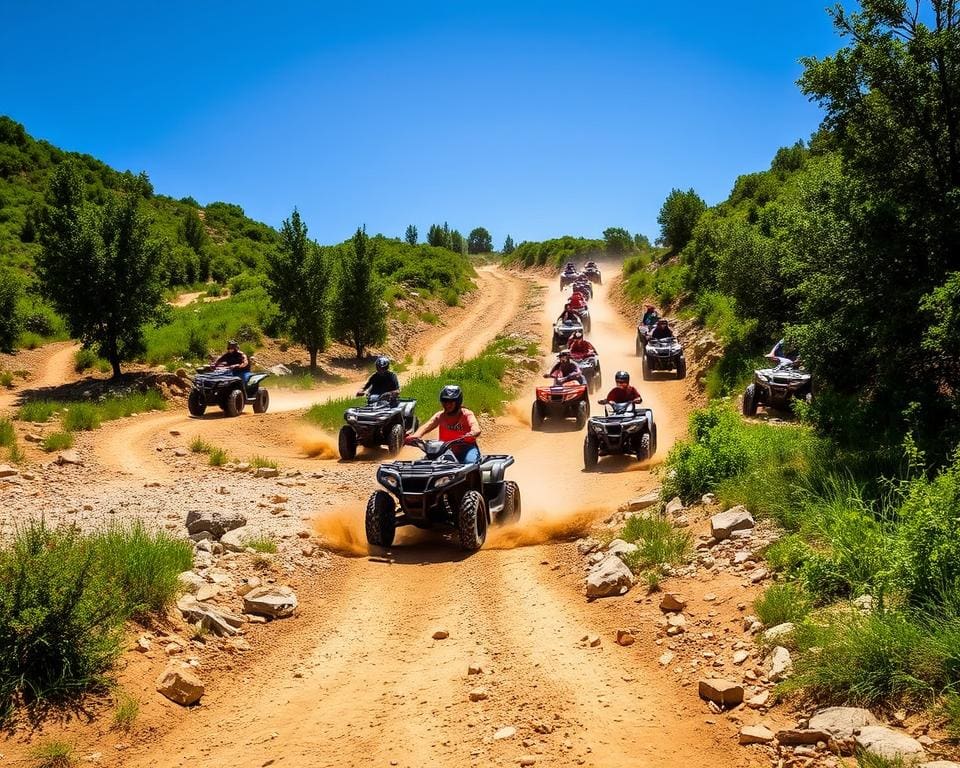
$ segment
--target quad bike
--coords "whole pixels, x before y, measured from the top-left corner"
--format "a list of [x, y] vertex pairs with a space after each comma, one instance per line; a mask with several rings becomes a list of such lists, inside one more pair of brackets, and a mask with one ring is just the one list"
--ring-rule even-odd
[[581, 292], [587, 300], [591, 300], [593, 297], [593, 289], [592, 284], [589, 280], [585, 279], [581, 275], [573, 284], [572, 292]]
[[422, 460], [385, 462], [378, 468], [377, 479], [385, 490], [377, 490], [369, 497], [365, 515], [366, 538], [371, 546], [389, 547], [393, 544], [397, 526], [410, 525], [425, 529], [440, 527], [456, 530], [461, 548], [475, 551], [483, 545], [489, 525], [513, 523], [520, 519], [521, 501], [518, 484], [504, 480], [505, 470], [515, 462], [510, 455], [486, 455], [477, 463], [461, 464], [449, 449], [454, 445], [463, 442], [463, 438], [447, 442], [407, 438], [407, 444], [418, 446], [426, 455]]
[[594, 416], [589, 420], [583, 448], [585, 469], [589, 470], [595, 468], [601, 455], [633, 455], [640, 461], [648, 460], [655, 454], [657, 447], [657, 429], [651, 409], [640, 407], [633, 403], [610, 403], [602, 400], [598, 401], [605, 406], [604, 416]]
[[561, 291], [566, 285], [574, 283], [580, 278], [580, 274], [574, 268], [573, 271], [565, 269], [560, 275], [560, 287]]
[[645, 346], [650, 338], [653, 329], [653, 325], [646, 325], [641, 322], [637, 324], [636, 347], [636, 354], [639, 358], [643, 355]]
[[581, 372], [587, 381], [588, 390], [589, 394], [594, 392], [602, 385], [602, 374], [598, 355], [593, 354], [578, 357], [571, 355], [572, 359], [576, 362], [579, 367]]
[[536, 388], [536, 398], [532, 404], [531, 417], [531, 428], [535, 431], [541, 430], [545, 418], [561, 419], [576, 418], [576, 430], [582, 429], [586, 423], [590, 412], [590, 406], [588, 396], [588, 386], [582, 382], [572, 381], [561, 383], [559, 379], [555, 379], [554, 384]]
[[796, 398], [802, 399], [809, 403], [812, 399], [812, 375], [792, 362], [785, 362], [773, 368], [755, 370], [755, 379], [746, 389], [743, 396], [742, 411], [745, 416], [754, 416], [759, 405], [784, 409], [788, 408], [792, 400]]
[[558, 320], [555, 325], [552, 340], [552, 351], [556, 352], [565, 347], [566, 347], [572, 334], [576, 331], [584, 331], [583, 321], [566, 319], [567, 320]]
[[397, 455], [402, 447], [406, 436], [419, 428], [419, 421], [415, 413], [416, 400], [392, 398], [386, 395], [370, 395], [365, 406], [348, 408], [344, 414], [346, 424], [341, 427], [338, 438], [338, 446], [341, 459], [350, 460], [355, 458], [358, 446], [373, 448], [386, 445], [392, 457]]
[[646, 343], [642, 360], [643, 379], [647, 380], [651, 378], [651, 373], [655, 371], [664, 371], [675, 370], [677, 378], [684, 378], [686, 373], [686, 364], [682, 348], [678, 340], [672, 337], [657, 339], [650, 338]]
[[191, 415], [197, 417], [202, 416], [208, 406], [218, 406], [229, 416], [236, 416], [243, 412], [246, 405], [252, 405], [253, 411], [260, 415], [268, 410], [270, 397], [268, 390], [260, 386], [261, 382], [271, 374], [265, 372], [250, 375], [245, 384], [242, 376], [229, 368], [216, 368], [208, 366], [199, 369], [188, 397], [188, 410]]
[[575, 308], [571, 307], [572, 311], [577, 314], [580, 319], [582, 325], [585, 333], [589, 333], [591, 330], [591, 319], [588, 306], [584, 305], [583, 307]]
[[582, 271], [582, 275], [592, 282], [602, 284], [602, 278], [600, 269], [596, 264], [591, 262], [586, 265]]

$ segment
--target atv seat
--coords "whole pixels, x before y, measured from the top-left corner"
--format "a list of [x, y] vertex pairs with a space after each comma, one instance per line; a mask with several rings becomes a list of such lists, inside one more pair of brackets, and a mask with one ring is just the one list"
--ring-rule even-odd
[[481, 476], [483, 484], [502, 482], [506, 469], [514, 463], [514, 457], [509, 455], [490, 454], [482, 457], [480, 463]]

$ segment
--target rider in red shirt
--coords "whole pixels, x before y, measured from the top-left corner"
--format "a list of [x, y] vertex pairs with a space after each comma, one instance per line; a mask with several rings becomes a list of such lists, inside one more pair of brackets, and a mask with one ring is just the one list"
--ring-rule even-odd
[[480, 452], [475, 440], [482, 432], [474, 413], [462, 407], [463, 395], [460, 386], [448, 384], [441, 389], [440, 396], [442, 410], [433, 415], [415, 432], [409, 437], [417, 439], [439, 427], [439, 440], [446, 442], [460, 438], [464, 441], [450, 447], [451, 451], [461, 463], [475, 463], [480, 461]]
[[610, 391], [605, 399], [598, 402], [604, 405], [608, 403], [630, 403], [639, 404], [643, 401], [640, 394], [630, 383], [630, 377], [628, 372], [620, 370], [616, 372], [615, 376], [616, 386]]
[[574, 291], [566, 304], [572, 309], [584, 309], [587, 305], [584, 295], [578, 291]]
[[580, 360], [597, 354], [596, 350], [590, 342], [584, 339], [582, 331], [574, 331], [571, 335], [568, 344], [568, 349], [572, 358], [576, 360]]

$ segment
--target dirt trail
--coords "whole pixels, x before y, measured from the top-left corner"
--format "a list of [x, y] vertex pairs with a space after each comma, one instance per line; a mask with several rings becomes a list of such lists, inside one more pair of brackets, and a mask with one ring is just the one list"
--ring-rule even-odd
[[[414, 545], [397, 545], [384, 557], [346, 558], [302, 592], [300, 618], [278, 625], [270, 653], [240, 679], [214, 680], [201, 708], [187, 713], [171, 705], [170, 731], [151, 744], [129, 750], [125, 765], [157, 768], [202, 764], [252, 768], [266, 765], [397, 766], [515, 764], [522, 755], [535, 754], [537, 765], [640, 766], [709, 765], [719, 768], [750, 764], [753, 757], [736, 753], [690, 704], [690, 693], [663, 676], [653, 658], [653, 627], [640, 628], [641, 640], [628, 649], [611, 642], [617, 599], [590, 607], [579, 592], [583, 566], [568, 544], [553, 543], [510, 549], [487, 548], [468, 556], [436, 534], [423, 534]], [[481, 443], [487, 452], [511, 451], [518, 461], [510, 473], [521, 483], [525, 514], [518, 529], [534, 542], [586, 511], [608, 512], [634, 491], [654, 484], [650, 474], [628, 460], [604, 459], [599, 472], [582, 472], [582, 431], [531, 432], [523, 417], [505, 417], [494, 437]], [[593, 301], [594, 333], [608, 383], [619, 366], [639, 377], [631, 321], [615, 316], [601, 288]], [[681, 382], [639, 383], [660, 424], [660, 452], [666, 452], [685, 419]], [[544, 338], [561, 297], [551, 285], [543, 316]], [[362, 530], [362, 508], [368, 487], [355, 488], [355, 522]], [[586, 648], [579, 639], [592, 631], [603, 634], [600, 648]], [[494, 732], [508, 725], [517, 729], [514, 737], [494, 741]], [[471, 703], [468, 692], [482, 685], [490, 698]], [[468, 663], [477, 660], [485, 667], [482, 675], [467, 675]], [[451, 633], [447, 640], [431, 639], [438, 627]], [[520, 397], [517, 413], [527, 410], [530, 398]]]
[[44, 346], [45, 358], [40, 363], [36, 376], [30, 379], [25, 386], [13, 391], [5, 390], [0, 393], [0, 408], [8, 408], [16, 406], [24, 389], [29, 390], [35, 390], [54, 387], [73, 380], [78, 376], [74, 370], [73, 359], [76, 352], [80, 349], [80, 345], [74, 342], [58, 342]]

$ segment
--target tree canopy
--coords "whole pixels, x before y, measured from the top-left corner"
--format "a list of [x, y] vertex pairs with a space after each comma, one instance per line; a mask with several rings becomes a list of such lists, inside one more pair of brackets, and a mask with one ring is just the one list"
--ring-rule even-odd
[[658, 220], [661, 230], [661, 241], [675, 252], [680, 252], [690, 240], [695, 226], [699, 218], [706, 209], [706, 204], [692, 188], [685, 192], [675, 188], [670, 193], [665, 200], [658, 215]]
[[377, 240], [369, 238], [364, 230], [358, 228], [350, 244], [342, 249], [342, 266], [334, 315], [334, 332], [337, 339], [352, 346], [359, 360], [366, 348], [385, 342], [387, 337], [386, 306], [384, 299], [385, 286], [375, 273], [374, 264], [378, 255]]
[[469, 233], [467, 242], [468, 252], [472, 254], [489, 253], [493, 251], [493, 242], [490, 233], [484, 227], [476, 227]]

